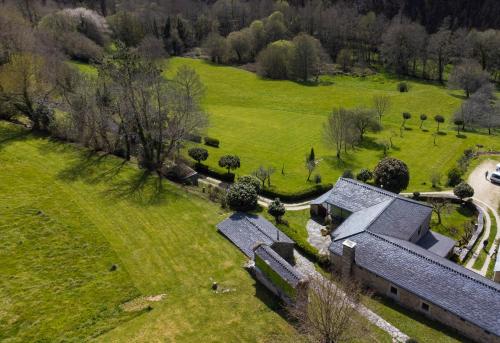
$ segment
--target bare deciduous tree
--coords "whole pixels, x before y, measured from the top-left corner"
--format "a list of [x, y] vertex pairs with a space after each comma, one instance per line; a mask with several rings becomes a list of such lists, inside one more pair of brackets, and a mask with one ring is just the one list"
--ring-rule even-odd
[[305, 290], [299, 291], [296, 302], [288, 308], [291, 316], [297, 323], [299, 333], [302, 338], [309, 342], [335, 343], [352, 341], [355, 337], [360, 337], [367, 334], [367, 329], [357, 320], [355, 315], [361, 292], [357, 284], [352, 280], [344, 280], [318, 275], [313, 277], [309, 281], [309, 287]]
[[379, 118], [379, 122], [381, 123], [383, 115], [388, 111], [391, 105], [391, 101], [389, 96], [385, 95], [375, 95], [373, 98], [373, 102], [374, 108]]

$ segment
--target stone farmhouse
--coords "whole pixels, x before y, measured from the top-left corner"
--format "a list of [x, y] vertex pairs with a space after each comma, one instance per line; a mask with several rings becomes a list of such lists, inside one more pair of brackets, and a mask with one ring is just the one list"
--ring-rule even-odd
[[447, 259], [455, 244], [454, 241], [429, 229], [432, 209], [427, 205], [351, 179], [340, 178], [333, 189], [311, 203], [311, 214], [322, 216], [329, 214], [345, 219], [332, 234], [332, 242], [329, 248], [331, 263], [335, 271], [345, 277], [353, 278], [381, 295], [391, 298], [405, 307], [421, 313], [454, 329], [475, 341], [486, 342], [500, 342], [500, 285], [460, 266]]

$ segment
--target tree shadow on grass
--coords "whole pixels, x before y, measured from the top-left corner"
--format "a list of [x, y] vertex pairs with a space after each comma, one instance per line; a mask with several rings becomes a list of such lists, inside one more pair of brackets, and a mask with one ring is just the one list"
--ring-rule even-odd
[[464, 134], [457, 134], [456, 137], [461, 139], [465, 139], [468, 137]]
[[29, 138], [33, 133], [29, 130], [25, 129], [17, 128], [13, 125], [12, 126], [2, 125], [0, 128], [0, 151], [5, 148], [9, 145], [13, 143], [23, 141]]
[[116, 160], [111, 159], [105, 154], [99, 154], [89, 151], [83, 151], [78, 153], [78, 156], [68, 168], [64, 169], [58, 173], [58, 178], [62, 180], [72, 182], [80, 180], [89, 184], [96, 184], [102, 182], [112, 181], [119, 174], [126, 162], [125, 160], [116, 159]]
[[439, 131], [438, 133], [437, 131], [437, 135], [442, 136], [446, 136], [447, 134], [447, 133], [443, 131]]
[[457, 94], [449, 93], [449, 95], [458, 99], [463, 100], [467, 100], [467, 97], [465, 95], [461, 95]]
[[157, 205], [164, 203], [166, 200], [166, 194], [162, 177], [156, 173], [148, 170], [136, 170], [133, 174], [113, 183], [111, 187], [102, 193], [102, 194], [111, 199], [131, 201], [142, 206]]

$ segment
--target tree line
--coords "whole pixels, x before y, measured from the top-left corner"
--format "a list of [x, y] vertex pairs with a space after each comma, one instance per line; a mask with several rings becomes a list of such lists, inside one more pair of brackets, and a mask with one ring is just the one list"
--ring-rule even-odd
[[[151, 54], [160, 52], [170, 55], [182, 55], [202, 46], [215, 63], [244, 63], [257, 61], [260, 53], [267, 48], [271, 49], [258, 60], [263, 76], [296, 78], [295, 74], [274, 60], [287, 58], [291, 46], [297, 46], [294, 37], [307, 35], [317, 40], [321, 49], [310, 39], [311, 69], [318, 68], [317, 61], [335, 61], [347, 70], [353, 66], [383, 66], [400, 74], [442, 81], [446, 78], [446, 66], [468, 60], [476, 60], [493, 80], [498, 80], [500, 67], [500, 34], [497, 21], [483, 23], [478, 13], [498, 13], [500, 6], [484, 0], [461, 8], [455, 3], [447, 10], [435, 0], [417, 6], [415, 0], [407, 0], [395, 3], [387, 1], [374, 2], [359, 0], [355, 2], [312, 0], [308, 1], [236, 0], [200, 1], [191, 0], [147, 1], [71, 0], [21, 1], [5, 0], [3, 7], [10, 5], [32, 26], [37, 26], [53, 32], [53, 37], [72, 58], [100, 62], [102, 49], [106, 47], [106, 35], [131, 47], [141, 47]], [[268, 63], [275, 63], [277, 71], [265, 72]], [[470, 11], [464, 17], [460, 11]], [[78, 5], [89, 9], [74, 8]], [[471, 6], [479, 12], [472, 12]]]

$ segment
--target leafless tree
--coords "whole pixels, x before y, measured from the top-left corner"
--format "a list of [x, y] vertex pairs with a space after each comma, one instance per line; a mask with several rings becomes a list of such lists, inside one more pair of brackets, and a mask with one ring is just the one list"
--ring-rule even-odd
[[340, 156], [343, 146], [345, 150], [348, 143], [349, 138], [350, 124], [349, 118], [350, 114], [349, 111], [343, 108], [339, 107], [340, 108], [334, 108], [329, 116], [328, 115], [327, 121], [324, 125], [323, 130], [324, 138], [327, 144], [335, 147], [337, 159], [340, 160]]
[[356, 307], [359, 301], [361, 293], [358, 285], [352, 280], [333, 279], [332, 277], [325, 277], [318, 275], [312, 277], [309, 281], [309, 287], [305, 290], [299, 291], [296, 302], [288, 308], [290, 315], [296, 322], [300, 336], [308, 342], [329, 343], [349, 342], [356, 338], [367, 334], [367, 330], [356, 318]]
[[391, 100], [389, 96], [385, 95], [375, 95], [373, 98], [373, 102], [374, 108], [379, 118], [379, 121], [381, 124], [383, 115], [388, 111], [391, 106]]

